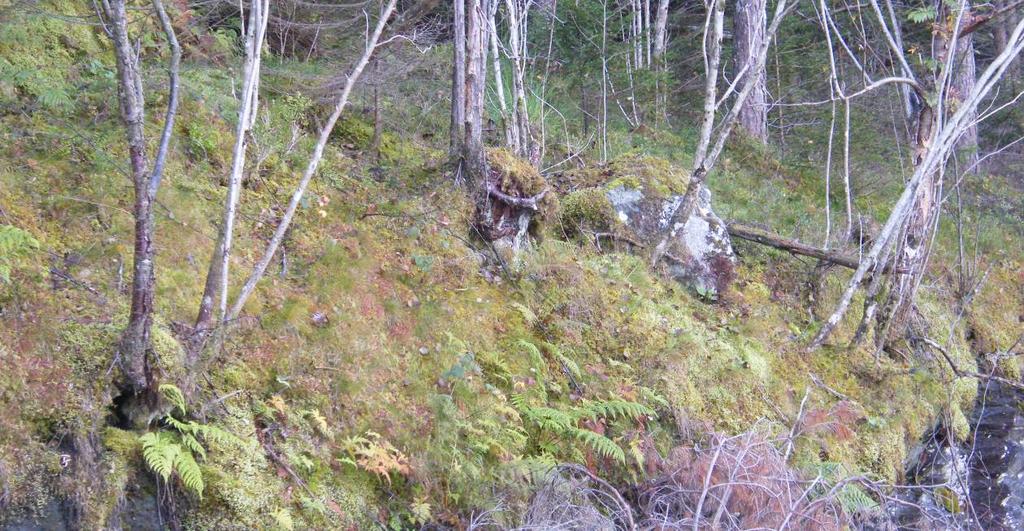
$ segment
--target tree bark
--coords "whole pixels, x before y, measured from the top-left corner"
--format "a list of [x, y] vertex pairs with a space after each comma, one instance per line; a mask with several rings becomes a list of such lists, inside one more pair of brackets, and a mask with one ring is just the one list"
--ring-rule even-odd
[[486, 172], [486, 156], [483, 143], [483, 129], [482, 125], [483, 115], [485, 72], [486, 20], [486, 13], [481, 0], [466, 0], [466, 70], [465, 89], [466, 93], [464, 157], [468, 180], [475, 187], [482, 183]]
[[453, 59], [452, 82], [450, 140], [450, 155], [453, 161], [460, 160], [463, 155], [465, 133], [466, 91], [466, 16], [465, 8], [467, 0], [454, 0], [453, 33]]
[[120, 111], [125, 127], [134, 196], [133, 214], [135, 222], [133, 270], [129, 319], [118, 348], [128, 391], [138, 395], [150, 386], [151, 376], [148, 362], [155, 286], [153, 233], [154, 227], [152, 204], [161, 180], [178, 101], [178, 74], [180, 59], [180, 48], [163, 6], [159, 0], [154, 0], [153, 5], [166, 36], [171, 53], [169, 71], [169, 93], [167, 113], [153, 171], [149, 174], [144, 131], [144, 98], [138, 60], [129, 36], [125, 0], [103, 1], [104, 27], [113, 42], [118, 79], [118, 95]]
[[[959, 105], [973, 89], [977, 78], [973, 32], [961, 36], [957, 39], [953, 67], [951, 88], [957, 105]], [[978, 129], [973, 122], [977, 117], [977, 113], [973, 112], [968, 116], [972, 123], [964, 132], [956, 146], [957, 160], [961, 167], [961, 171], [975, 166], [979, 159]], [[963, 18], [966, 21], [970, 19], [971, 7], [967, 1]]]
[[735, 65], [737, 79], [743, 71], [745, 76], [755, 76], [755, 83], [739, 113], [738, 120], [740, 126], [752, 137], [766, 144], [768, 139], [767, 122], [767, 96], [765, 67], [763, 63], [758, 67], [757, 55], [764, 44], [766, 36], [766, 0], [737, 0], [734, 21], [735, 47]]
[[653, 55], [654, 59], [660, 61], [665, 54], [667, 42], [667, 20], [668, 16], [669, 0], [659, 0], [655, 24], [654, 46]]
[[489, 18], [489, 39], [495, 84], [495, 91], [499, 105], [499, 110], [501, 121], [501, 125], [504, 131], [506, 144], [515, 151], [519, 151], [519, 136], [515, 121], [510, 119], [501, 68], [501, 58], [498, 47], [499, 37], [495, 20], [499, 0], [492, 0]]
[[528, 2], [522, 5], [516, 0], [506, 0], [509, 30], [509, 47], [513, 70], [513, 113], [519, 140], [515, 150], [520, 157], [528, 158], [533, 148], [533, 137], [531, 133], [529, 113], [527, 108], [525, 88], [526, 62], [526, 25]]
[[240, 193], [242, 174], [244, 170], [249, 133], [254, 124], [258, 108], [258, 97], [262, 48], [269, 15], [269, 0], [262, 0], [252, 3], [247, 23], [245, 44], [246, 57], [243, 69], [242, 94], [239, 103], [238, 119], [226, 200], [217, 241], [210, 263], [195, 325], [196, 336], [189, 350], [193, 358], [201, 348], [209, 332], [213, 328], [214, 302], [219, 294], [220, 306], [220, 319], [224, 318], [227, 308], [230, 257], [234, 225]]

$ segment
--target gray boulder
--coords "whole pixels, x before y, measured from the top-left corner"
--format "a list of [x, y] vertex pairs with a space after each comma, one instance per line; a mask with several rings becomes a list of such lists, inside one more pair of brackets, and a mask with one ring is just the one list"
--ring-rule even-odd
[[[570, 174], [568, 183], [576, 188], [563, 198], [561, 221], [567, 233], [590, 237], [603, 246], [601, 239], [617, 241], [620, 249], [622, 242], [630, 242], [624, 248], [650, 253], [666, 230], [670, 230], [670, 239], [664, 262], [671, 277], [690, 286], [703, 296], [714, 299], [724, 291], [732, 280], [736, 259], [725, 223], [712, 209], [710, 192], [705, 188], [700, 192], [695, 210], [688, 220], [669, 228], [668, 224], [681, 203], [686, 184], [686, 173], [658, 159], [631, 158], [611, 163], [605, 171], [586, 173], [574, 183]], [[594, 183], [595, 175], [606, 179], [605, 183]]]

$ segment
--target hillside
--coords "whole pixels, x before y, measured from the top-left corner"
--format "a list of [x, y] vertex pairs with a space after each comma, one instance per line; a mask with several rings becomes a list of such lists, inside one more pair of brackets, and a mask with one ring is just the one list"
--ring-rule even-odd
[[[31, 5], [0, 3], [0, 341], [0, 527], [7, 529], [232, 529], [509, 528], [520, 526], [559, 463], [579, 463], [639, 507], [642, 488], [672, 474], [686, 450], [751, 436], [771, 442], [781, 470], [814, 489], [839, 514], [882, 512], [886, 502], [868, 487], [907, 484], [908, 454], [937, 424], [967, 440], [982, 373], [1019, 382], [1021, 369], [1012, 347], [1024, 331], [1024, 183], [1012, 161], [988, 167], [964, 184], [961, 221], [970, 227], [965, 249], [953, 215], [940, 219], [932, 258], [914, 301], [915, 331], [941, 344], [942, 353], [917, 350], [909, 340], [878, 352], [872, 340], [849, 347], [861, 317], [863, 292], [822, 349], [807, 350], [854, 272], [734, 237], [735, 270], [714, 295], [675, 281], [631, 244], [590, 235], [581, 223], [609, 223], [601, 192], [620, 184], [681, 195], [698, 140], [700, 86], [671, 92], [672, 121], [638, 129], [622, 121], [610, 124], [607, 163], [593, 144], [570, 163], [537, 171], [497, 147], [488, 147], [491, 166], [550, 188], [545, 215], [533, 218], [528, 245], [511, 253], [474, 235], [475, 198], [451, 177], [447, 131], [451, 45], [441, 36], [428, 46], [389, 44], [339, 120], [283, 244], [236, 321], [216, 332], [195, 361], [189, 343], [227, 191], [243, 57], [224, 32], [190, 26], [197, 36], [185, 42], [179, 110], [155, 210], [156, 263], [151, 362], [155, 393], [149, 406], [126, 399], [117, 344], [129, 317], [134, 230], [133, 199], [112, 45], [99, 28], [81, 23], [93, 10], [50, 0]], [[232, 298], [263, 252], [315, 146], [317, 131], [331, 110], [332, 87], [361, 52], [361, 37], [332, 43], [330, 54], [264, 58], [259, 112], [251, 137], [232, 259]], [[826, 217], [820, 129], [792, 127], [782, 143], [763, 145], [734, 134], [707, 184], [718, 216], [820, 246]], [[886, 107], [863, 101], [851, 144], [857, 213], [882, 224], [903, 188], [899, 148], [878, 137], [890, 131]], [[164, 122], [166, 73], [156, 22], [141, 23], [148, 147], [155, 150]], [[586, 122], [566, 62], [544, 90], [569, 129]], [[964, 248], [977, 284], [967, 305], [958, 294]], [[551, 117], [547, 160], [559, 162], [568, 142], [558, 143]], [[806, 75], [797, 57], [786, 55], [787, 80]], [[849, 256], [867, 251], [850, 241], [834, 244]], [[829, 216], [841, 216], [843, 199], [832, 195]], [[684, 57], [695, 43], [679, 38], [674, 52]], [[987, 354], [1008, 353], [993, 367]]]

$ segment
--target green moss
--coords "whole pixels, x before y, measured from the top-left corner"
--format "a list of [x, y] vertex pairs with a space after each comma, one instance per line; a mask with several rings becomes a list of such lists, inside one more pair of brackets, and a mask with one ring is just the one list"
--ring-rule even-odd
[[518, 157], [510, 150], [503, 148], [493, 148], [487, 150], [488, 165], [490, 171], [497, 173], [500, 178], [500, 190], [507, 194], [523, 197], [532, 197], [547, 191], [538, 204], [540, 222], [545, 222], [554, 218], [559, 209], [559, 203], [557, 195], [550, 190], [547, 182], [541, 174], [527, 161]]
[[603, 187], [607, 190], [622, 187], [641, 190], [657, 198], [661, 198], [684, 193], [689, 181], [689, 173], [665, 159], [634, 154], [620, 157], [603, 166], [596, 166], [568, 172], [563, 178], [571, 189], [595, 187]]
[[597, 187], [578, 189], [561, 198], [561, 209], [559, 218], [561, 230], [569, 237], [579, 234], [581, 228], [585, 228], [589, 231], [611, 231], [619, 222], [616, 216], [615, 211], [605, 195], [605, 189]]
[[370, 147], [373, 137], [374, 131], [374, 127], [372, 123], [350, 113], [347, 113], [340, 118], [331, 134], [331, 138], [335, 139], [346, 147], [358, 149], [366, 149]]

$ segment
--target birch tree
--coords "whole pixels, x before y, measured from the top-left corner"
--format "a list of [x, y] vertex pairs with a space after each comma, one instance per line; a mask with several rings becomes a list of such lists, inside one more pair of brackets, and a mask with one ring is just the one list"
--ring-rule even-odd
[[[753, 76], [744, 76], [734, 79], [722, 96], [718, 96], [718, 81], [724, 31], [724, 0], [710, 0], [704, 24], [703, 41], [705, 76], [705, 90], [700, 134], [694, 155], [694, 161], [686, 191], [679, 204], [669, 217], [669, 221], [651, 255], [651, 262], [654, 267], [660, 262], [677, 227], [685, 223], [693, 213], [700, 193], [704, 187], [708, 174], [715, 166], [742, 109], [758, 80]], [[764, 70], [768, 50], [781, 22], [790, 9], [787, 0], [778, 1], [764, 40], [753, 55], [754, 59], [751, 63], [751, 71]], [[716, 119], [719, 109], [733, 93], [735, 95], [727, 111], [720, 121]]]
[[226, 316], [228, 300], [229, 268], [234, 227], [249, 136], [257, 118], [262, 51], [270, 12], [269, 0], [252, 2], [247, 20], [245, 42], [245, 57], [243, 69], [242, 90], [239, 101], [239, 107], [228, 187], [218, 239], [210, 263], [195, 325], [196, 334], [194, 350], [201, 346], [213, 323], [215, 299], [219, 297], [219, 316], [221, 320]]
[[464, 136], [466, 89], [466, 39], [465, 0], [453, 0], [453, 57], [451, 107], [450, 144], [450, 157], [457, 165], [461, 165], [462, 152], [464, 148]]
[[[871, 284], [857, 336], [861, 337], [869, 322], [877, 320], [875, 340], [882, 346], [893, 330], [899, 330], [924, 275], [941, 209], [940, 195], [946, 165], [967, 130], [977, 124], [978, 105], [992, 94], [1012, 62], [1024, 49], [1024, 19], [1020, 19], [1007, 39], [1006, 46], [977, 78], [972, 88], [952, 107], [949, 99], [958, 40], [966, 30], [952, 31], [946, 37], [936, 36], [949, 41], [936, 47], [952, 53], [942, 52], [935, 58], [940, 65], [932, 98], [915, 78], [897, 78], [890, 82], [912, 85], [920, 100], [915, 129], [914, 172], [869, 251], [865, 254], [836, 307], [810, 345], [811, 350], [822, 346], [845, 315], [854, 296], [869, 270], [892, 260], [897, 272], [890, 281], [885, 303], [877, 300], [883, 282], [877, 277]], [[870, 0], [891, 51], [903, 64], [907, 62], [875, 0]], [[965, 2], [958, 7], [951, 27], [960, 29], [966, 9]]]
[[735, 75], [737, 79], [747, 76], [753, 77], [753, 85], [747, 98], [740, 110], [738, 116], [739, 125], [750, 136], [765, 144], [768, 140], [767, 121], [767, 99], [766, 76], [764, 65], [756, 69], [758, 51], [764, 46], [766, 27], [766, 0], [737, 0], [734, 18], [735, 66]]
[[249, 297], [251, 296], [284, 239], [303, 197], [321, 162], [327, 142], [338, 120], [348, 104], [352, 91], [377, 48], [388, 41], [381, 41], [381, 36], [396, 7], [397, 0], [387, 0], [386, 4], [382, 5], [375, 27], [366, 37], [363, 53], [353, 66], [335, 103], [334, 109], [320, 130], [314, 147], [302, 177], [293, 193], [286, 209], [260, 259], [254, 267], [235, 300], [226, 313], [226, 320], [233, 320], [238, 317]]
[[163, 129], [151, 169], [149, 165], [144, 129], [145, 119], [145, 102], [139, 52], [135, 48], [129, 35], [126, 0], [103, 0], [101, 6], [101, 25], [113, 43], [117, 74], [117, 89], [120, 112], [125, 128], [134, 198], [133, 210], [134, 224], [134, 256], [129, 319], [118, 348], [118, 356], [125, 375], [127, 389], [137, 395], [149, 388], [151, 383], [149, 356], [154, 306], [155, 278], [155, 246], [153, 204], [161, 183], [178, 105], [180, 49], [173, 27], [161, 0], [153, 0], [152, 5], [165, 36], [170, 54], [168, 70], [169, 85], [168, 100]]

